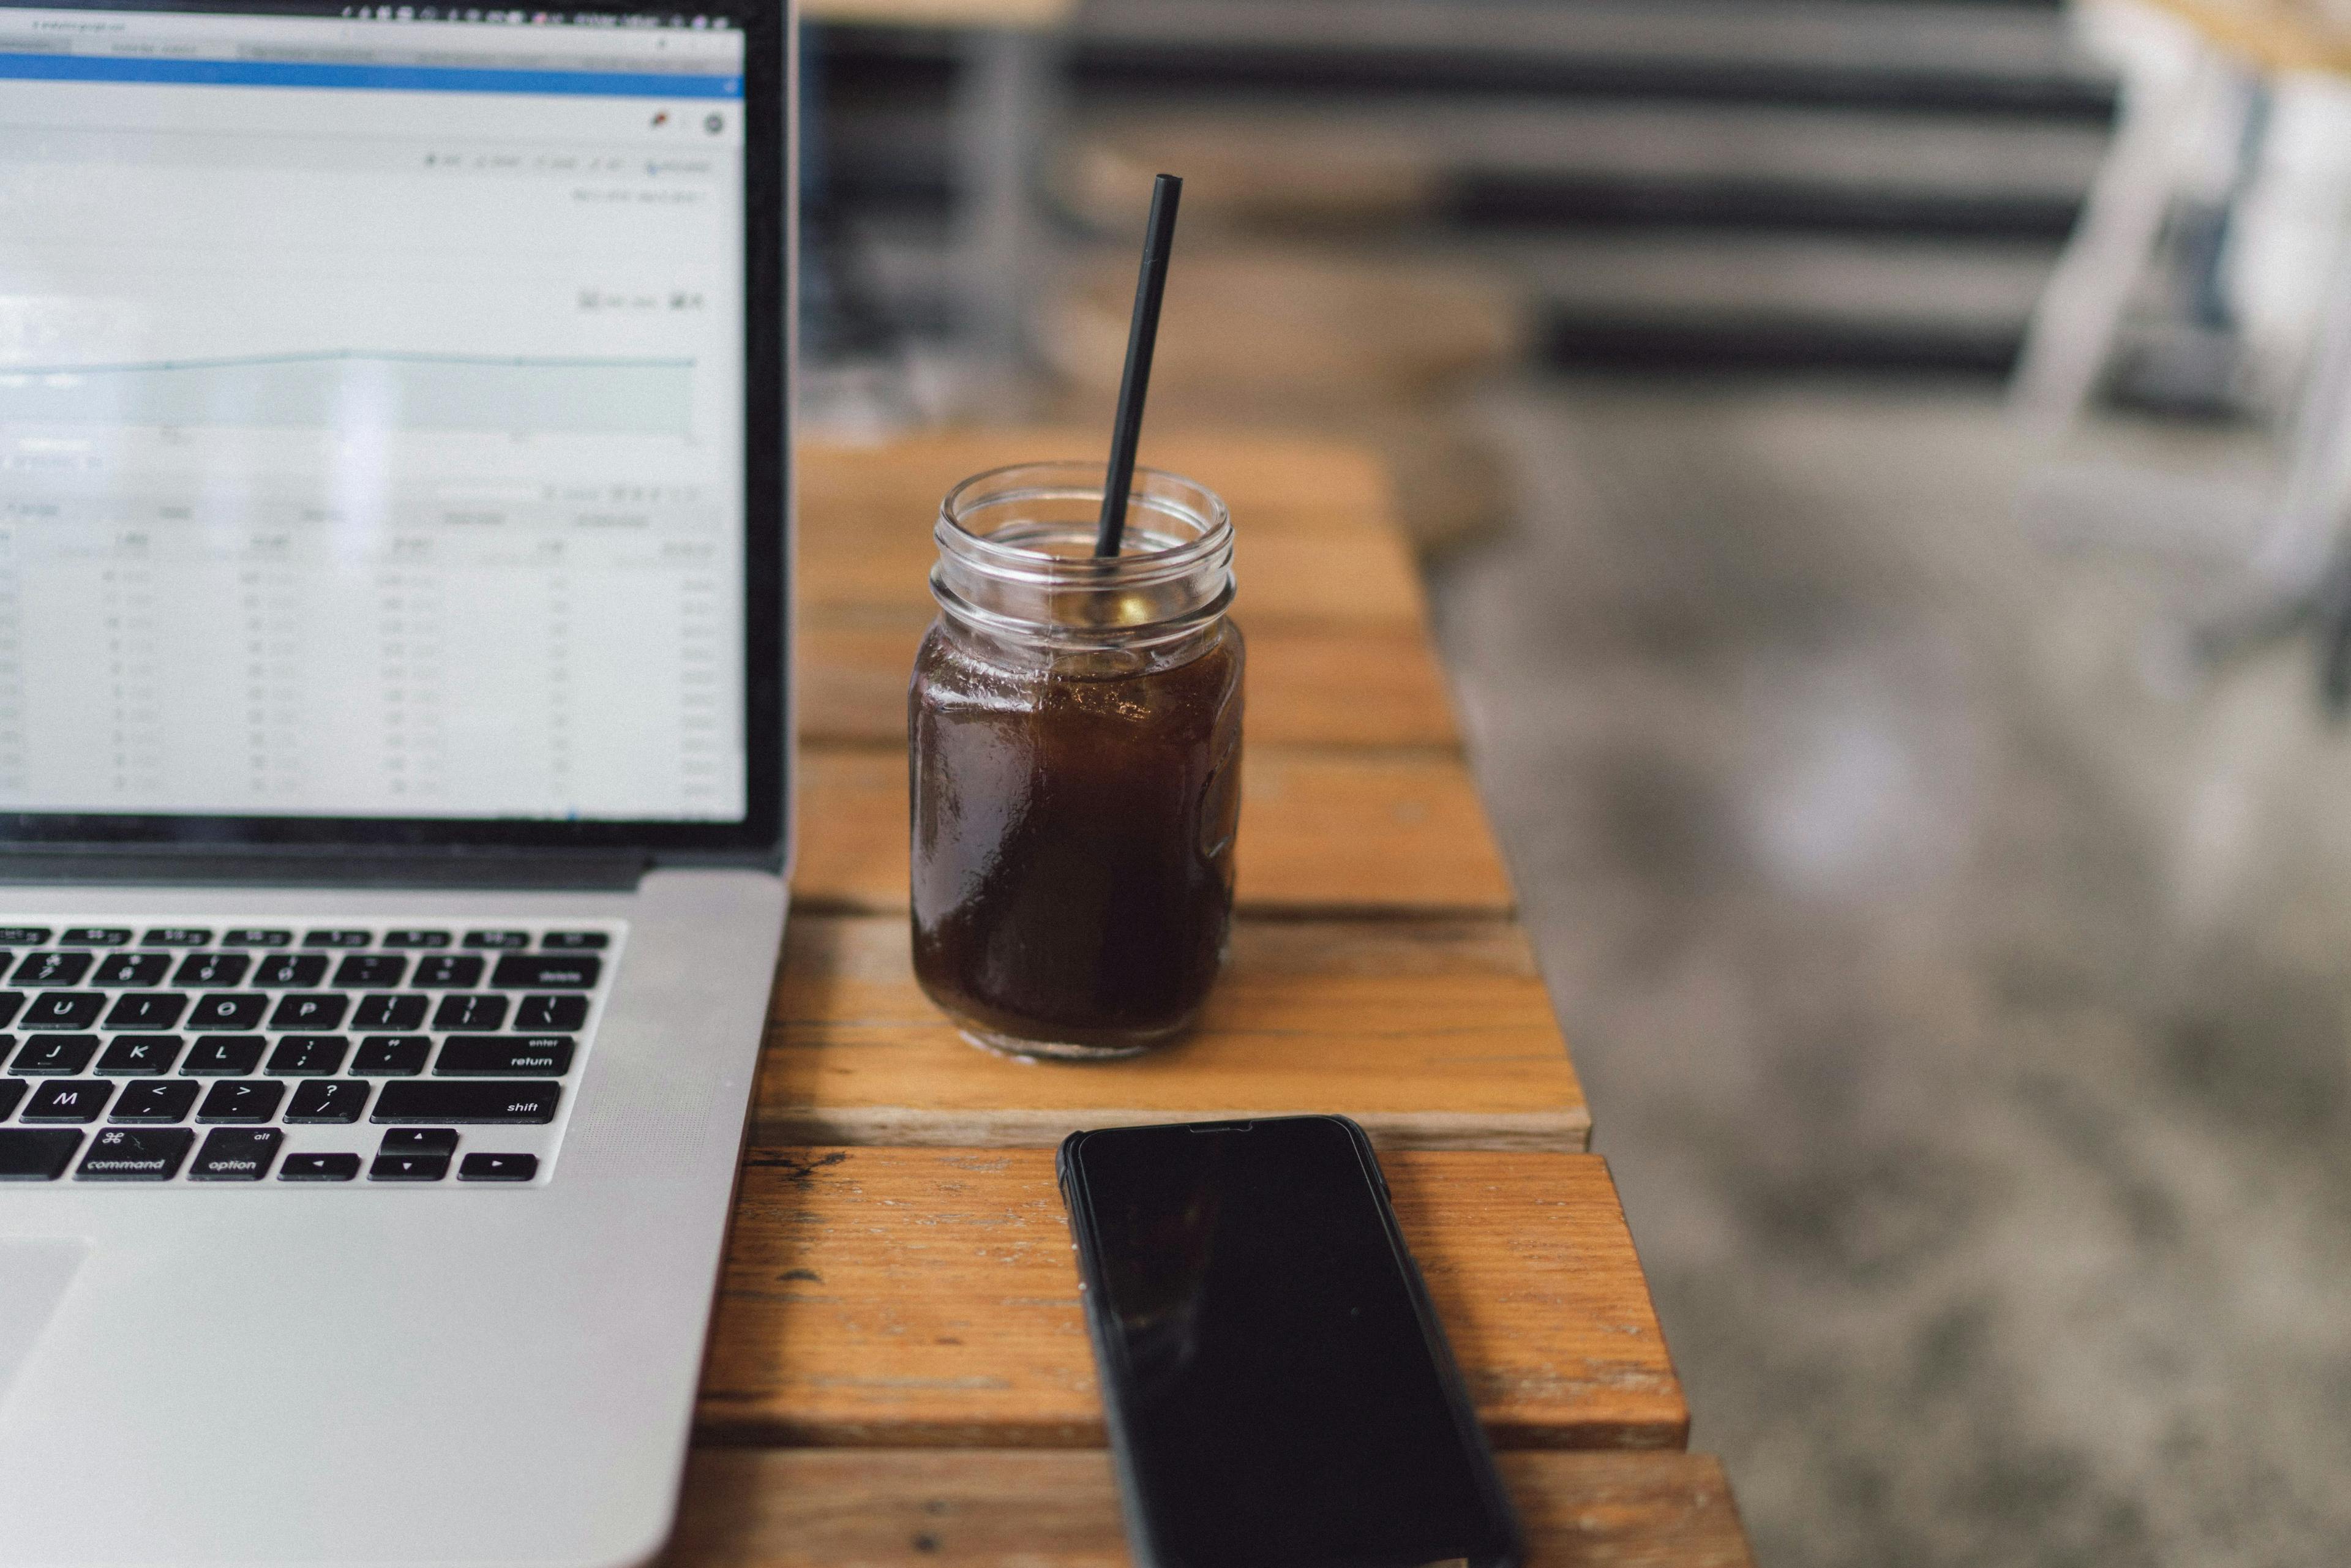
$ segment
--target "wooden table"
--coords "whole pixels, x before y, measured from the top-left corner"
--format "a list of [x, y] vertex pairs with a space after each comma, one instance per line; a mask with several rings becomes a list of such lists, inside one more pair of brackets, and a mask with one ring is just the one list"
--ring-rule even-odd
[[1155, 437], [1146, 459], [1204, 479], [1230, 501], [1239, 531], [1238, 615], [1250, 641], [1248, 745], [1234, 958], [1196, 1036], [1134, 1063], [1011, 1064], [963, 1044], [913, 985], [905, 919], [904, 681], [931, 611], [925, 585], [937, 499], [956, 478], [1004, 462], [1090, 451], [1089, 434], [1029, 431], [932, 435], [870, 449], [813, 448], [802, 453], [799, 583], [800, 847], [794, 904], [715, 1322], [673, 1564], [1113, 1564], [1125, 1562], [1051, 1146], [1076, 1126], [1313, 1110], [1351, 1113], [1379, 1143], [1398, 1209], [1528, 1526], [1533, 1563], [1745, 1565], [1747, 1551], [1719, 1466], [1683, 1452], [1688, 1417], [1604, 1161], [1583, 1152], [1591, 1123], [1467, 770], [1381, 466], [1351, 448], [1272, 439]]

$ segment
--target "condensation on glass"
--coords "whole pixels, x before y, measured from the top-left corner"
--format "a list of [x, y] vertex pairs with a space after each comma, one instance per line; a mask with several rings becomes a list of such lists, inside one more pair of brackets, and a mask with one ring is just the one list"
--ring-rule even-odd
[[946, 496], [935, 531], [939, 555], [930, 580], [940, 612], [918, 652], [909, 693], [913, 938], [915, 974], [925, 991], [976, 1043], [1019, 1055], [1088, 1057], [1132, 1054], [1175, 1037], [1194, 1022], [1225, 958], [1231, 922], [1243, 701], [1244, 640], [1227, 612], [1234, 592], [1231, 526], [1223, 502], [1201, 486], [1163, 471], [1137, 470], [1122, 553], [1105, 560], [1091, 554], [1103, 483], [1101, 465], [1061, 462], [1005, 468], [971, 477]]

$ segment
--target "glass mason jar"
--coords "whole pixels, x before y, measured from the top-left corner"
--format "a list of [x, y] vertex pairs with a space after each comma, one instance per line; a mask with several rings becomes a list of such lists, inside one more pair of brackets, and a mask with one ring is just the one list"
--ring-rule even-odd
[[913, 956], [922, 988], [976, 1044], [1016, 1055], [1092, 1059], [1136, 1053], [1179, 1034], [1196, 1019], [1227, 954], [1233, 893], [1243, 694], [1244, 640], [1226, 613], [1234, 593], [1231, 524], [1222, 501], [1207, 488], [1172, 474], [1137, 468], [1121, 555], [1092, 556], [1104, 476], [1101, 464], [1045, 463], [998, 469], [967, 479], [946, 497], [935, 530], [938, 556], [930, 581], [940, 612], [918, 652], [909, 692]]

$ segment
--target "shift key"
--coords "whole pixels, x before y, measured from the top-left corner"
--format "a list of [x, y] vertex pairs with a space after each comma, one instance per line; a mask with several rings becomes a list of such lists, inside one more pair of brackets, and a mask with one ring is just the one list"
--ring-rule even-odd
[[553, 1118], [563, 1088], [559, 1082], [539, 1081], [396, 1080], [386, 1083], [379, 1093], [370, 1121], [378, 1124], [547, 1124]]

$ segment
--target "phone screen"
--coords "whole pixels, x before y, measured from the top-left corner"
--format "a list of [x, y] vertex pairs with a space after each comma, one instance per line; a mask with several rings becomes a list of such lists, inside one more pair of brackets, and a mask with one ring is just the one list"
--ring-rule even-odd
[[1117, 1441], [1153, 1561], [1170, 1568], [1506, 1563], [1514, 1557], [1515, 1531], [1472, 1415], [1455, 1391], [1441, 1339], [1423, 1323], [1415, 1289], [1387, 1227], [1384, 1197], [1353, 1128], [1336, 1118], [1303, 1117], [1251, 1123], [1120, 1129], [1076, 1135], [1066, 1147], [1074, 1220], [1081, 1230]]

